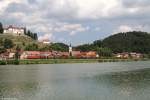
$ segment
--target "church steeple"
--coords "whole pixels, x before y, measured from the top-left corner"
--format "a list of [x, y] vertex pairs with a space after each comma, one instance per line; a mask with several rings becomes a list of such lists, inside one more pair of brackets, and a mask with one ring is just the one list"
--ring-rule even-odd
[[69, 49], [69, 55], [72, 56], [72, 46], [70, 42]]

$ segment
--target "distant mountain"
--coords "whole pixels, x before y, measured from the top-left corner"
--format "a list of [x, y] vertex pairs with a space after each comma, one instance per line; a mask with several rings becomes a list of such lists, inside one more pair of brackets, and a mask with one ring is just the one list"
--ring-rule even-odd
[[103, 40], [102, 43], [103, 47], [105, 47], [109, 48], [114, 52], [134, 52], [145, 53], [149, 53], [150, 51], [150, 34], [146, 32], [140, 32], [132, 31], [134, 32], [119, 33], [108, 37]]

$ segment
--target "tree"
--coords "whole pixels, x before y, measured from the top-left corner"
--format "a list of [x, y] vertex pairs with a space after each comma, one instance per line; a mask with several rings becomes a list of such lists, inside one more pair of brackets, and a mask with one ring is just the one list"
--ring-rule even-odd
[[39, 50], [38, 45], [34, 43], [32, 44], [30, 44], [26, 46], [24, 50], [31, 51], [35, 51]]
[[102, 47], [102, 41], [101, 40], [97, 40], [93, 42], [93, 45], [98, 47]]
[[33, 39], [35, 40], [39, 40], [38, 39], [37, 33], [34, 33], [33, 35]]
[[106, 57], [111, 57], [112, 55], [112, 51], [108, 48], [97, 48], [97, 52], [99, 56]]
[[69, 46], [63, 43], [52, 43], [51, 46], [52, 50], [58, 51], [67, 52], [69, 47]]
[[38, 49], [41, 51], [52, 51], [52, 49], [50, 45], [47, 45], [41, 48]]
[[25, 27], [24, 30], [24, 34], [27, 35], [27, 31]]
[[92, 44], [82, 44], [84, 45], [80, 45], [74, 48], [77, 50], [85, 52], [88, 51], [94, 51], [96, 48], [97, 47]]
[[29, 30], [28, 29], [27, 34], [30, 38], [31, 36], [31, 31]]
[[2, 23], [0, 21], [0, 34], [3, 34], [3, 29], [4, 31]]
[[3, 46], [4, 44], [4, 48], [9, 49], [13, 47], [14, 45], [12, 41], [13, 40], [7, 39], [5, 39], [4, 42]]
[[32, 33], [29, 29], [26, 34], [28, 36], [35, 40], [39, 39], [38, 38], [37, 33]]
[[17, 61], [20, 57], [20, 53], [21, 47], [17, 45], [16, 48], [15, 58]]
[[106, 38], [102, 41], [103, 47], [106, 47], [111, 49], [114, 53], [127, 52], [133, 52], [144, 53], [148, 54], [150, 51], [150, 34], [145, 32], [138, 32], [134, 31], [132, 32], [120, 33], [110, 36]]
[[6, 52], [6, 49], [2, 47], [0, 47], [0, 54]]

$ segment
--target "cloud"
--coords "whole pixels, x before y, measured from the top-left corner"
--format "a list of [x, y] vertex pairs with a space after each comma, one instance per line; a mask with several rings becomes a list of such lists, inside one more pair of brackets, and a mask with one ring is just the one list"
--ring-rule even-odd
[[79, 20], [92, 19], [111, 18], [127, 15], [139, 14], [139, 12], [142, 13], [146, 12], [150, 10], [149, 3], [150, 5], [150, 1], [146, 0], [122, 0], [2, 0], [0, 1], [0, 5], [1, 11], [0, 9], [0, 14], [4, 13], [8, 13], [21, 12], [28, 16], [31, 16], [36, 13], [36, 15], [41, 15], [43, 16], [38, 16], [46, 20], [48, 19], [67, 20]]
[[39, 36], [39, 41], [48, 40], [52, 41], [53, 37], [52, 34], [45, 34], [41, 36]]
[[[104, 37], [110, 35], [110, 33], [123, 32], [129, 31], [136, 30], [150, 31], [150, 13], [149, 15], [150, 7], [150, 1], [148, 0], [0, 0], [0, 21], [2, 21], [5, 25], [12, 24], [22, 26], [26, 26], [26, 27], [34, 32], [38, 33], [39, 37], [43, 35], [43, 37], [48, 34], [51, 34], [53, 38], [57, 33], [61, 34], [65, 33], [68, 33], [66, 37], [70, 37], [76, 35], [76, 37], [78, 37], [76, 41], [82, 42], [83, 40], [87, 41], [85, 39], [89, 40], [88, 36], [92, 36], [96, 38], [100, 37]], [[79, 33], [90, 33], [84, 35]], [[65, 38], [62, 35], [61, 36], [61, 38]], [[95, 34], [96, 36], [92, 35]], [[102, 33], [104, 34], [99, 34]]]
[[120, 27], [116, 30], [119, 32], [126, 32], [133, 31], [133, 28], [127, 25], [123, 25], [119, 26]]
[[93, 30], [98, 31], [102, 30], [101, 29], [100, 27], [97, 27]]
[[0, 15], [4, 13], [5, 9], [7, 8], [9, 4], [15, 2], [19, 2], [15, 0], [9, 1], [11, 0], [0, 0]]
[[74, 35], [79, 32], [84, 32], [88, 30], [90, 28], [86, 27], [85, 27], [80, 24], [70, 24], [66, 23], [63, 25], [59, 26], [55, 28], [54, 29], [55, 32], [68, 32], [71, 36]]
[[146, 30], [147, 26], [139, 25], [134, 26], [132, 25], [121, 25], [116, 29], [118, 30], [114, 30], [113, 34], [120, 33], [121, 32], [125, 32], [138, 31], [142, 31]]

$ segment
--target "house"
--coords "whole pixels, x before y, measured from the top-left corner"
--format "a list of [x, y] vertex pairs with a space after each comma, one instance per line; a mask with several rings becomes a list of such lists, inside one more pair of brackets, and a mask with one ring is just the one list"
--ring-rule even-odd
[[10, 25], [8, 27], [4, 28], [4, 34], [8, 34], [17, 35], [21, 36], [19, 35], [24, 35], [25, 31], [25, 28], [21, 27], [17, 27]]
[[69, 58], [70, 54], [69, 56], [69, 52], [61, 52], [61, 54], [60, 58], [65, 58], [63, 59], [68, 58]]
[[15, 53], [11, 52], [10, 54], [9, 52], [9, 59], [14, 59], [15, 57]]
[[20, 59], [46, 59], [53, 58], [53, 53], [52, 52], [48, 52], [34, 51], [25, 51], [21, 54]]
[[87, 52], [79, 52], [81, 53], [78, 52], [75, 56], [75, 58], [97, 58], [97, 53], [94, 51], [89, 51]]
[[81, 52], [79, 51], [72, 51], [72, 56], [76, 57], [77, 56], [81, 54]]
[[90, 52], [86, 52], [86, 58], [96, 58], [97, 54], [95, 51], [88, 51]]
[[139, 53], [132, 52], [134, 53], [130, 53], [131, 58], [137, 59], [142, 58], [143, 58], [143, 54]]
[[121, 53], [115, 54], [115, 57], [118, 58], [122, 58], [126, 59], [130, 57], [130, 56], [128, 52], [125, 52]]
[[[69, 52], [65, 52], [55, 51], [48, 52], [36, 51], [26, 51], [22, 52], [22, 53], [20, 57], [20, 59], [43, 59], [58, 58], [64, 58], [65, 59], [70, 57], [70, 56]], [[73, 56], [72, 54], [72, 56], [75, 58], [96, 58], [97, 57], [97, 53], [94, 51], [84, 52], [76, 51], [72, 51]]]
[[9, 53], [7, 52], [3, 53], [1, 53], [0, 56], [0, 60], [4, 60], [9, 59]]
[[40, 59], [40, 52], [38, 51], [25, 51], [21, 54], [20, 59]]
[[123, 58], [127, 59], [128, 58], [132, 58], [136, 59], [143, 58], [143, 54], [134, 52], [129, 53], [127, 52], [123, 52], [125, 53], [121, 53], [115, 54], [116, 59], [117, 58]]
[[53, 58], [52, 53], [53, 52], [40, 52], [40, 59], [46, 59]]
[[47, 39], [46, 39], [41, 42], [44, 44], [50, 44], [50, 41]]

